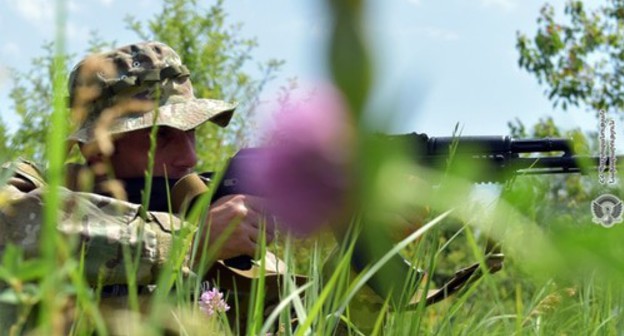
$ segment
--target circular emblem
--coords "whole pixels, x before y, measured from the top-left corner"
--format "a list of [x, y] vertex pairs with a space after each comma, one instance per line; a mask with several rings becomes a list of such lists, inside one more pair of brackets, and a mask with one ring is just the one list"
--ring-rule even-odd
[[602, 194], [591, 202], [591, 210], [593, 217], [593, 223], [600, 224], [605, 227], [612, 227], [614, 224], [622, 222], [623, 208], [622, 201], [617, 196], [610, 194]]

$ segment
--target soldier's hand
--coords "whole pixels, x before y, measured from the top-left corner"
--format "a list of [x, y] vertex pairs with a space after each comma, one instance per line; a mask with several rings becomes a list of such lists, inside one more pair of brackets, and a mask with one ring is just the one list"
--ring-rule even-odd
[[217, 200], [211, 207], [205, 228], [205, 232], [200, 233], [200, 246], [202, 246], [207, 238], [207, 249], [220, 243], [222, 236], [227, 235], [224, 242], [220, 246], [219, 252], [216, 259], [226, 259], [242, 255], [254, 256], [259, 243], [260, 244], [262, 224], [266, 222], [266, 240], [267, 244], [273, 240], [274, 236], [274, 225], [265, 212], [265, 208], [263, 199], [255, 196], [245, 195], [228, 195]]

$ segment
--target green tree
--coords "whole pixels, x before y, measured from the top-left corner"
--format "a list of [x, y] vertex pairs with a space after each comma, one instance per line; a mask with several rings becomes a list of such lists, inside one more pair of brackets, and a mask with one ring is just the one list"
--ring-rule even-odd
[[45, 43], [43, 47], [44, 55], [34, 58], [31, 62], [31, 69], [25, 73], [14, 71], [15, 83], [10, 92], [10, 98], [13, 103], [12, 107], [19, 120], [19, 128], [10, 137], [9, 143], [12, 149], [12, 156], [18, 155], [43, 164], [46, 134], [49, 129], [49, 117], [52, 111], [53, 102], [52, 91], [52, 79], [54, 75], [54, 51], [52, 43]]
[[221, 129], [210, 124], [200, 127], [196, 135], [200, 169], [214, 169], [235, 152], [238, 147], [247, 144], [251, 141], [252, 113], [258, 102], [259, 94], [267, 82], [272, 79], [283, 62], [274, 59], [258, 64], [261, 73], [257, 78], [249, 72], [247, 68], [252, 59], [252, 51], [257, 45], [256, 39], [240, 37], [241, 23], [227, 25], [227, 16], [223, 7], [223, 0], [218, 1], [208, 9], [201, 7], [196, 0], [165, 0], [161, 11], [145, 24], [141, 23], [131, 16], [126, 18], [129, 28], [144, 40], [159, 40], [173, 47], [179, 54], [183, 62], [191, 71], [191, 77], [196, 95], [205, 98], [222, 99], [239, 103], [234, 119], [226, 129]]
[[624, 28], [622, 24], [624, 17], [624, 0], [607, 0], [605, 4], [592, 11], [588, 10], [582, 1], [568, 1], [565, 6], [563, 19], [556, 18], [553, 5], [544, 4], [537, 19], [538, 31], [532, 39], [519, 31], [517, 39], [517, 48], [520, 54], [519, 65], [537, 78], [540, 84], [547, 85], [546, 93], [555, 106], [559, 105], [565, 110], [570, 106], [582, 106], [596, 112], [602, 109], [616, 111], [620, 111], [624, 106]]
[[0, 162], [7, 159], [7, 158], [12, 156], [12, 151], [10, 145], [10, 136], [5, 122], [0, 117]]
[[[162, 10], [144, 24], [131, 17], [126, 18], [130, 30], [137, 33], [139, 40], [159, 40], [172, 46], [180, 55], [183, 61], [191, 71], [195, 92], [198, 97], [221, 99], [240, 102], [233, 122], [225, 130], [209, 124], [200, 128], [197, 133], [199, 170], [218, 168], [239, 147], [248, 143], [252, 132], [252, 112], [258, 101], [260, 92], [268, 81], [273, 80], [283, 61], [273, 60], [258, 64], [260, 72], [256, 74], [247, 71], [252, 60], [252, 53], [257, 44], [256, 39], [240, 37], [242, 24], [229, 24], [223, 6], [223, 1], [218, 1], [207, 9], [201, 6], [194, 0], [164, 0]], [[17, 154], [43, 164], [45, 135], [48, 130], [48, 120], [52, 107], [53, 50], [52, 43], [45, 43], [43, 55], [32, 60], [32, 69], [25, 73], [15, 72], [15, 82], [10, 94], [13, 109], [18, 117], [20, 128], [5, 141], [12, 149], [11, 154]], [[107, 41], [93, 31], [86, 53], [110, 49], [116, 43]], [[65, 64], [73, 64], [76, 57], [69, 55]], [[9, 155], [6, 159], [12, 159], [16, 155]], [[0, 142], [2, 133], [0, 129]]]
[[[43, 55], [31, 59], [31, 69], [26, 72], [13, 71], [14, 85], [10, 92], [11, 107], [18, 118], [19, 126], [15, 133], [9, 134], [5, 127], [0, 126], [0, 149], [3, 144], [7, 148], [1, 160], [12, 160], [19, 156], [33, 161], [44, 166], [44, 157], [46, 133], [49, 129], [49, 117], [52, 112], [53, 101], [52, 92], [52, 79], [55, 73], [54, 60], [54, 43], [48, 42], [42, 45]], [[95, 52], [112, 47], [114, 43], [105, 41], [95, 32], [91, 32], [87, 52]], [[76, 55], [67, 55], [62, 69], [64, 73], [69, 73], [69, 65], [73, 63]]]
[[[556, 220], [561, 214], [565, 214], [568, 219], [570, 214], [589, 215], [589, 203], [597, 192], [598, 186], [594, 175], [564, 174], [560, 175], [524, 176], [513, 182], [509, 195], [516, 195], [520, 198], [510, 200], [520, 211], [536, 222], [546, 226]], [[518, 119], [508, 124], [512, 138], [563, 138], [570, 139], [574, 145], [573, 151], [578, 155], [589, 155], [597, 152], [597, 142], [591, 139], [598, 139], [594, 133], [585, 133], [579, 128], [568, 130], [563, 130], [555, 124], [551, 116], [541, 119], [529, 129]]]
[[[555, 106], [560, 106], [565, 110], [571, 106], [584, 107], [596, 113], [602, 110], [618, 113], [624, 105], [623, 75], [624, 69], [624, 1], [618, 0], [608, 0], [602, 5], [592, 10], [588, 10], [582, 1], [571, 0], [566, 3], [564, 10], [564, 18], [556, 18], [553, 6], [547, 3], [543, 6], [537, 19], [538, 30], [533, 38], [519, 32], [517, 39], [517, 48], [519, 52], [519, 66], [535, 76], [539, 83], [547, 86], [546, 93]], [[588, 210], [591, 201], [602, 189], [595, 177], [566, 176], [551, 178], [537, 178], [533, 187], [538, 186], [532, 193], [538, 200], [539, 207], [533, 210], [534, 219], [539, 222], [553, 222], [552, 209], [566, 208], [565, 213], [572, 214], [573, 218], [587, 218], [590, 214]], [[563, 131], [556, 126], [551, 118], [539, 120], [529, 132], [519, 120], [509, 124], [512, 135], [519, 138], [534, 137], [564, 137], [574, 139], [576, 153], [598, 155], [597, 133], [593, 132], [585, 134], [579, 129]]]

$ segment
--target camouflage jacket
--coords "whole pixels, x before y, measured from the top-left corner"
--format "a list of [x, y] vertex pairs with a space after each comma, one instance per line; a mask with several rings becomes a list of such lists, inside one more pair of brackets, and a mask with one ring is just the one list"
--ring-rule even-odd
[[[167, 259], [173, 242], [173, 234], [181, 228], [183, 223], [179, 218], [168, 213], [156, 212], [147, 212], [147, 216], [142, 218], [139, 205], [92, 193], [78, 192], [64, 188], [61, 192], [64, 206], [59, 209], [59, 218], [56, 226], [60, 234], [68, 239], [78, 239], [85, 250], [85, 264], [87, 281], [93, 285], [123, 284], [127, 281], [123, 260], [123, 247], [127, 246], [134, 252], [140, 244], [140, 263], [137, 270], [136, 278], [139, 285], [153, 284], [161, 268]], [[41, 173], [33, 164], [26, 161], [21, 161], [3, 165], [2, 170], [12, 169], [13, 175], [6, 184], [0, 187], [0, 255], [9, 243], [22, 248], [27, 257], [37, 255], [41, 238], [43, 211], [43, 195], [46, 185]], [[186, 261], [182, 271], [189, 272]]]

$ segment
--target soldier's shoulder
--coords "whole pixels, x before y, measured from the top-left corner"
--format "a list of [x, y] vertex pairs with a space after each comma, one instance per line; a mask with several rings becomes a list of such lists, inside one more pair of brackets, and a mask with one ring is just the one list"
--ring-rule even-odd
[[34, 162], [21, 157], [15, 160], [7, 162], [2, 164], [2, 170], [15, 178], [23, 180], [31, 184], [36, 188], [44, 186], [46, 184], [44, 176], [43, 169], [38, 165]]

